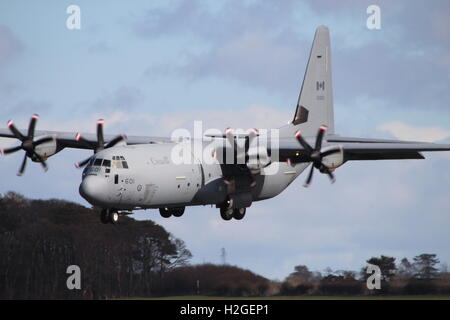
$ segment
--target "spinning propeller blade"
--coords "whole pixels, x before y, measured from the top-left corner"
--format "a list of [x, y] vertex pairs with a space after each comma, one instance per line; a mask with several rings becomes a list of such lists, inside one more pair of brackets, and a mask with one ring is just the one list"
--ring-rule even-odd
[[314, 148], [303, 138], [300, 131], [295, 132], [295, 137], [299, 143], [305, 150], [305, 156], [309, 158], [312, 163], [312, 165], [307, 178], [305, 182], [304, 187], [308, 187], [312, 181], [314, 169], [319, 169], [320, 172], [328, 175], [332, 183], [336, 182], [333, 174], [329, 168], [322, 162], [323, 158], [332, 154], [340, 152], [340, 150], [336, 149], [328, 150], [321, 153], [323, 139], [327, 128], [326, 126], [321, 126], [318, 131], [315, 142]]
[[[110, 141], [106, 145], [104, 140], [103, 127], [105, 122], [102, 118], [97, 121], [96, 135], [97, 133], [97, 141], [93, 142], [86, 139], [79, 133], [76, 134], [76, 140], [82, 142], [90, 149], [94, 150], [94, 154], [102, 150], [113, 147], [122, 141], [126, 140], [126, 135], [120, 135], [115, 137]], [[90, 157], [82, 161], [75, 163], [75, 167], [81, 168], [87, 165], [92, 157]]]
[[33, 157], [33, 160], [39, 161], [43, 167], [46, 172], [48, 169], [47, 165], [44, 159], [36, 152], [35, 148], [39, 145], [51, 141], [55, 138], [49, 137], [45, 137], [38, 140], [34, 141], [34, 137], [36, 124], [39, 117], [36, 113], [31, 118], [29, 123], [27, 135], [23, 135], [15, 126], [12, 120], [7, 121], [7, 126], [10, 130], [14, 136], [16, 138], [21, 141], [21, 145], [14, 147], [2, 150], [0, 150], [0, 154], [5, 155], [14, 153], [22, 149], [25, 151], [25, 154], [18, 172], [17, 175], [21, 176], [25, 171], [26, 166], [28, 157]]

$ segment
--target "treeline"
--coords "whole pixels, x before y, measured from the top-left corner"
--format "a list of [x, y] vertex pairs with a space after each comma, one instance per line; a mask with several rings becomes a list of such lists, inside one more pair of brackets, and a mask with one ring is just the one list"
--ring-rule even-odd
[[255, 274], [248, 270], [244, 270], [235, 266], [224, 265], [202, 264], [203, 265], [188, 266], [177, 268], [168, 273], [166, 280], [166, 290], [162, 293], [167, 296], [182, 295], [195, 295], [218, 296], [264, 296], [270, 294], [270, 286], [271, 282], [265, 278]]
[[[398, 262], [395, 257], [381, 256], [367, 259], [367, 265], [358, 272], [346, 270], [333, 271], [329, 268], [322, 272], [310, 271], [307, 266], [299, 265], [283, 282], [271, 281], [252, 272], [234, 266], [206, 264], [200, 265], [190, 265], [191, 254], [182, 240], [176, 238], [160, 226], [151, 221], [139, 221], [123, 216], [117, 225], [102, 225], [97, 212], [74, 203], [58, 200], [30, 200], [16, 193], [9, 192], [0, 197], [0, 299], [98, 299], [187, 295], [240, 296], [293, 295], [357, 295], [390, 294], [450, 294], [450, 275], [435, 254], [423, 254], [415, 257], [410, 261], [405, 258]], [[367, 289], [366, 280], [371, 275], [366, 272], [368, 265], [377, 265], [381, 272], [381, 290], [371, 290]], [[67, 268], [72, 265], [80, 266], [81, 274], [81, 289], [69, 290], [67, 286], [68, 273]]]
[[[401, 259], [399, 263], [396, 263], [396, 258], [387, 256], [373, 257], [366, 261], [367, 265], [358, 272], [347, 270], [341, 270], [333, 271], [330, 267], [322, 272], [311, 272], [306, 265], [298, 265], [292, 273], [280, 284], [279, 295], [392, 295], [424, 295], [437, 294], [446, 295], [450, 294], [450, 275], [445, 264], [441, 265], [441, 269], [437, 269], [440, 262], [436, 255], [424, 253], [415, 257], [410, 261], [406, 258]], [[368, 288], [367, 281], [375, 286], [374, 272], [367, 268], [371, 265], [378, 266], [380, 271], [380, 288]]]
[[[189, 262], [192, 256], [182, 240], [175, 238], [162, 227], [151, 221], [139, 221], [123, 216], [117, 225], [105, 225], [100, 223], [98, 212], [71, 202], [56, 200], [31, 200], [13, 192], [9, 192], [0, 197], [0, 299], [103, 299], [131, 297], [147, 297], [179, 295], [254, 296], [267, 294], [270, 281], [249, 271], [226, 265], [221, 266], [209, 264], [191, 266]], [[69, 290], [66, 283], [71, 274], [66, 272], [69, 265], [79, 266], [81, 273], [81, 289]]]
[[[97, 211], [73, 203], [57, 200], [29, 200], [18, 194], [10, 192], [0, 197], [0, 299], [62, 299], [131, 297], [160, 295], [165, 290], [165, 275], [175, 268], [186, 265], [191, 256], [183, 241], [175, 238], [162, 227], [151, 221], [138, 221], [123, 216], [118, 225], [101, 225]], [[69, 290], [66, 284], [67, 278], [71, 275], [66, 273], [69, 265], [78, 265], [81, 271], [81, 290]]]

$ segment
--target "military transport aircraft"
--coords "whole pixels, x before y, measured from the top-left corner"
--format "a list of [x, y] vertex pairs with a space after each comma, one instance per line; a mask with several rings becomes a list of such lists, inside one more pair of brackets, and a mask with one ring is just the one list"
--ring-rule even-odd
[[[310, 169], [304, 186], [310, 185], [315, 168], [327, 175], [334, 182], [334, 170], [348, 161], [357, 160], [423, 159], [422, 151], [450, 151], [450, 145], [406, 141], [344, 137], [335, 134], [332, 89], [330, 40], [328, 27], [320, 26], [316, 31], [293, 121], [277, 129], [264, 132], [253, 129], [240, 134], [229, 128], [223, 133], [201, 137], [200, 146], [212, 146], [212, 152], [192, 153], [192, 146], [199, 141], [189, 140], [175, 141], [171, 138], [103, 135], [103, 120], [98, 121], [96, 135], [67, 132], [35, 131], [38, 115], [33, 115], [27, 130], [18, 130], [11, 120], [5, 129], [0, 129], [0, 137], [20, 139], [21, 145], [0, 151], [5, 155], [21, 150], [26, 151], [18, 174], [23, 175], [28, 158], [39, 163], [47, 170], [46, 159], [65, 148], [93, 149], [94, 155], [78, 163], [77, 167], [85, 167], [79, 189], [80, 195], [95, 207], [101, 209], [100, 218], [103, 223], [116, 223], [120, 215], [129, 214], [138, 209], [159, 209], [161, 216], [167, 218], [172, 216], [179, 217], [184, 213], [186, 206], [203, 205], [215, 205], [224, 220], [242, 219], [252, 202], [268, 199], [278, 195], [310, 165]], [[173, 155], [178, 154], [191, 155], [192, 161], [178, 162]]]

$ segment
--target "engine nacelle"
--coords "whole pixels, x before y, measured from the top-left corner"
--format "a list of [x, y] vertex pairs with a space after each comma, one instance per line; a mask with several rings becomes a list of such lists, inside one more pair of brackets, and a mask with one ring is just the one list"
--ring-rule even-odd
[[266, 148], [261, 146], [257, 147], [250, 147], [248, 151], [248, 156], [247, 167], [251, 170], [261, 169], [265, 167], [270, 164], [271, 160]]
[[261, 169], [265, 167], [270, 164], [271, 160], [266, 147], [258, 145], [253, 146], [251, 143], [246, 153], [245, 140], [242, 138], [240, 138], [241, 142], [236, 139], [237, 143], [235, 144], [230, 142], [228, 139], [224, 140], [216, 140], [213, 144], [213, 149], [212, 156], [218, 160], [222, 163], [229, 164], [247, 164], [247, 167], [251, 170]]
[[[54, 139], [47, 142], [41, 144], [35, 147], [35, 152], [38, 154], [45, 160], [51, 156], [52, 156], [58, 152], [58, 147], [56, 139], [54, 137]], [[35, 138], [35, 140], [37, 140], [44, 137], [48, 137], [46, 136], [40, 136]], [[34, 162], [39, 160], [31, 158]]]
[[344, 152], [342, 147], [340, 146], [329, 146], [321, 149], [321, 152], [323, 152], [331, 150], [339, 150], [339, 152], [334, 153], [330, 155], [326, 156], [322, 159], [322, 163], [328, 168], [332, 170], [333, 170], [341, 166], [344, 162]]

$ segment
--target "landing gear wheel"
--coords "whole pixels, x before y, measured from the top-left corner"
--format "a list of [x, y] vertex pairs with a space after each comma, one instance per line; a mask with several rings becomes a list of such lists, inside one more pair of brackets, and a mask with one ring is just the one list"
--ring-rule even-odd
[[180, 217], [184, 214], [185, 208], [186, 207], [179, 207], [177, 208], [173, 208], [172, 211], [172, 215], [176, 217]]
[[108, 210], [106, 209], [102, 209], [100, 215], [100, 219], [103, 224], [107, 224], [109, 221], [109, 217]]
[[223, 220], [228, 221], [232, 219], [233, 217], [233, 209], [228, 207], [220, 207], [220, 214]]
[[172, 216], [172, 212], [168, 209], [170, 208], [165, 207], [163, 208], [159, 208], [160, 214], [163, 218], [170, 218]]
[[233, 210], [233, 218], [237, 220], [242, 220], [244, 217], [246, 212], [246, 208], [237, 208]]
[[117, 211], [112, 211], [109, 213], [109, 217], [110, 223], [114, 224], [117, 223], [118, 219], [119, 219], [119, 215]]

